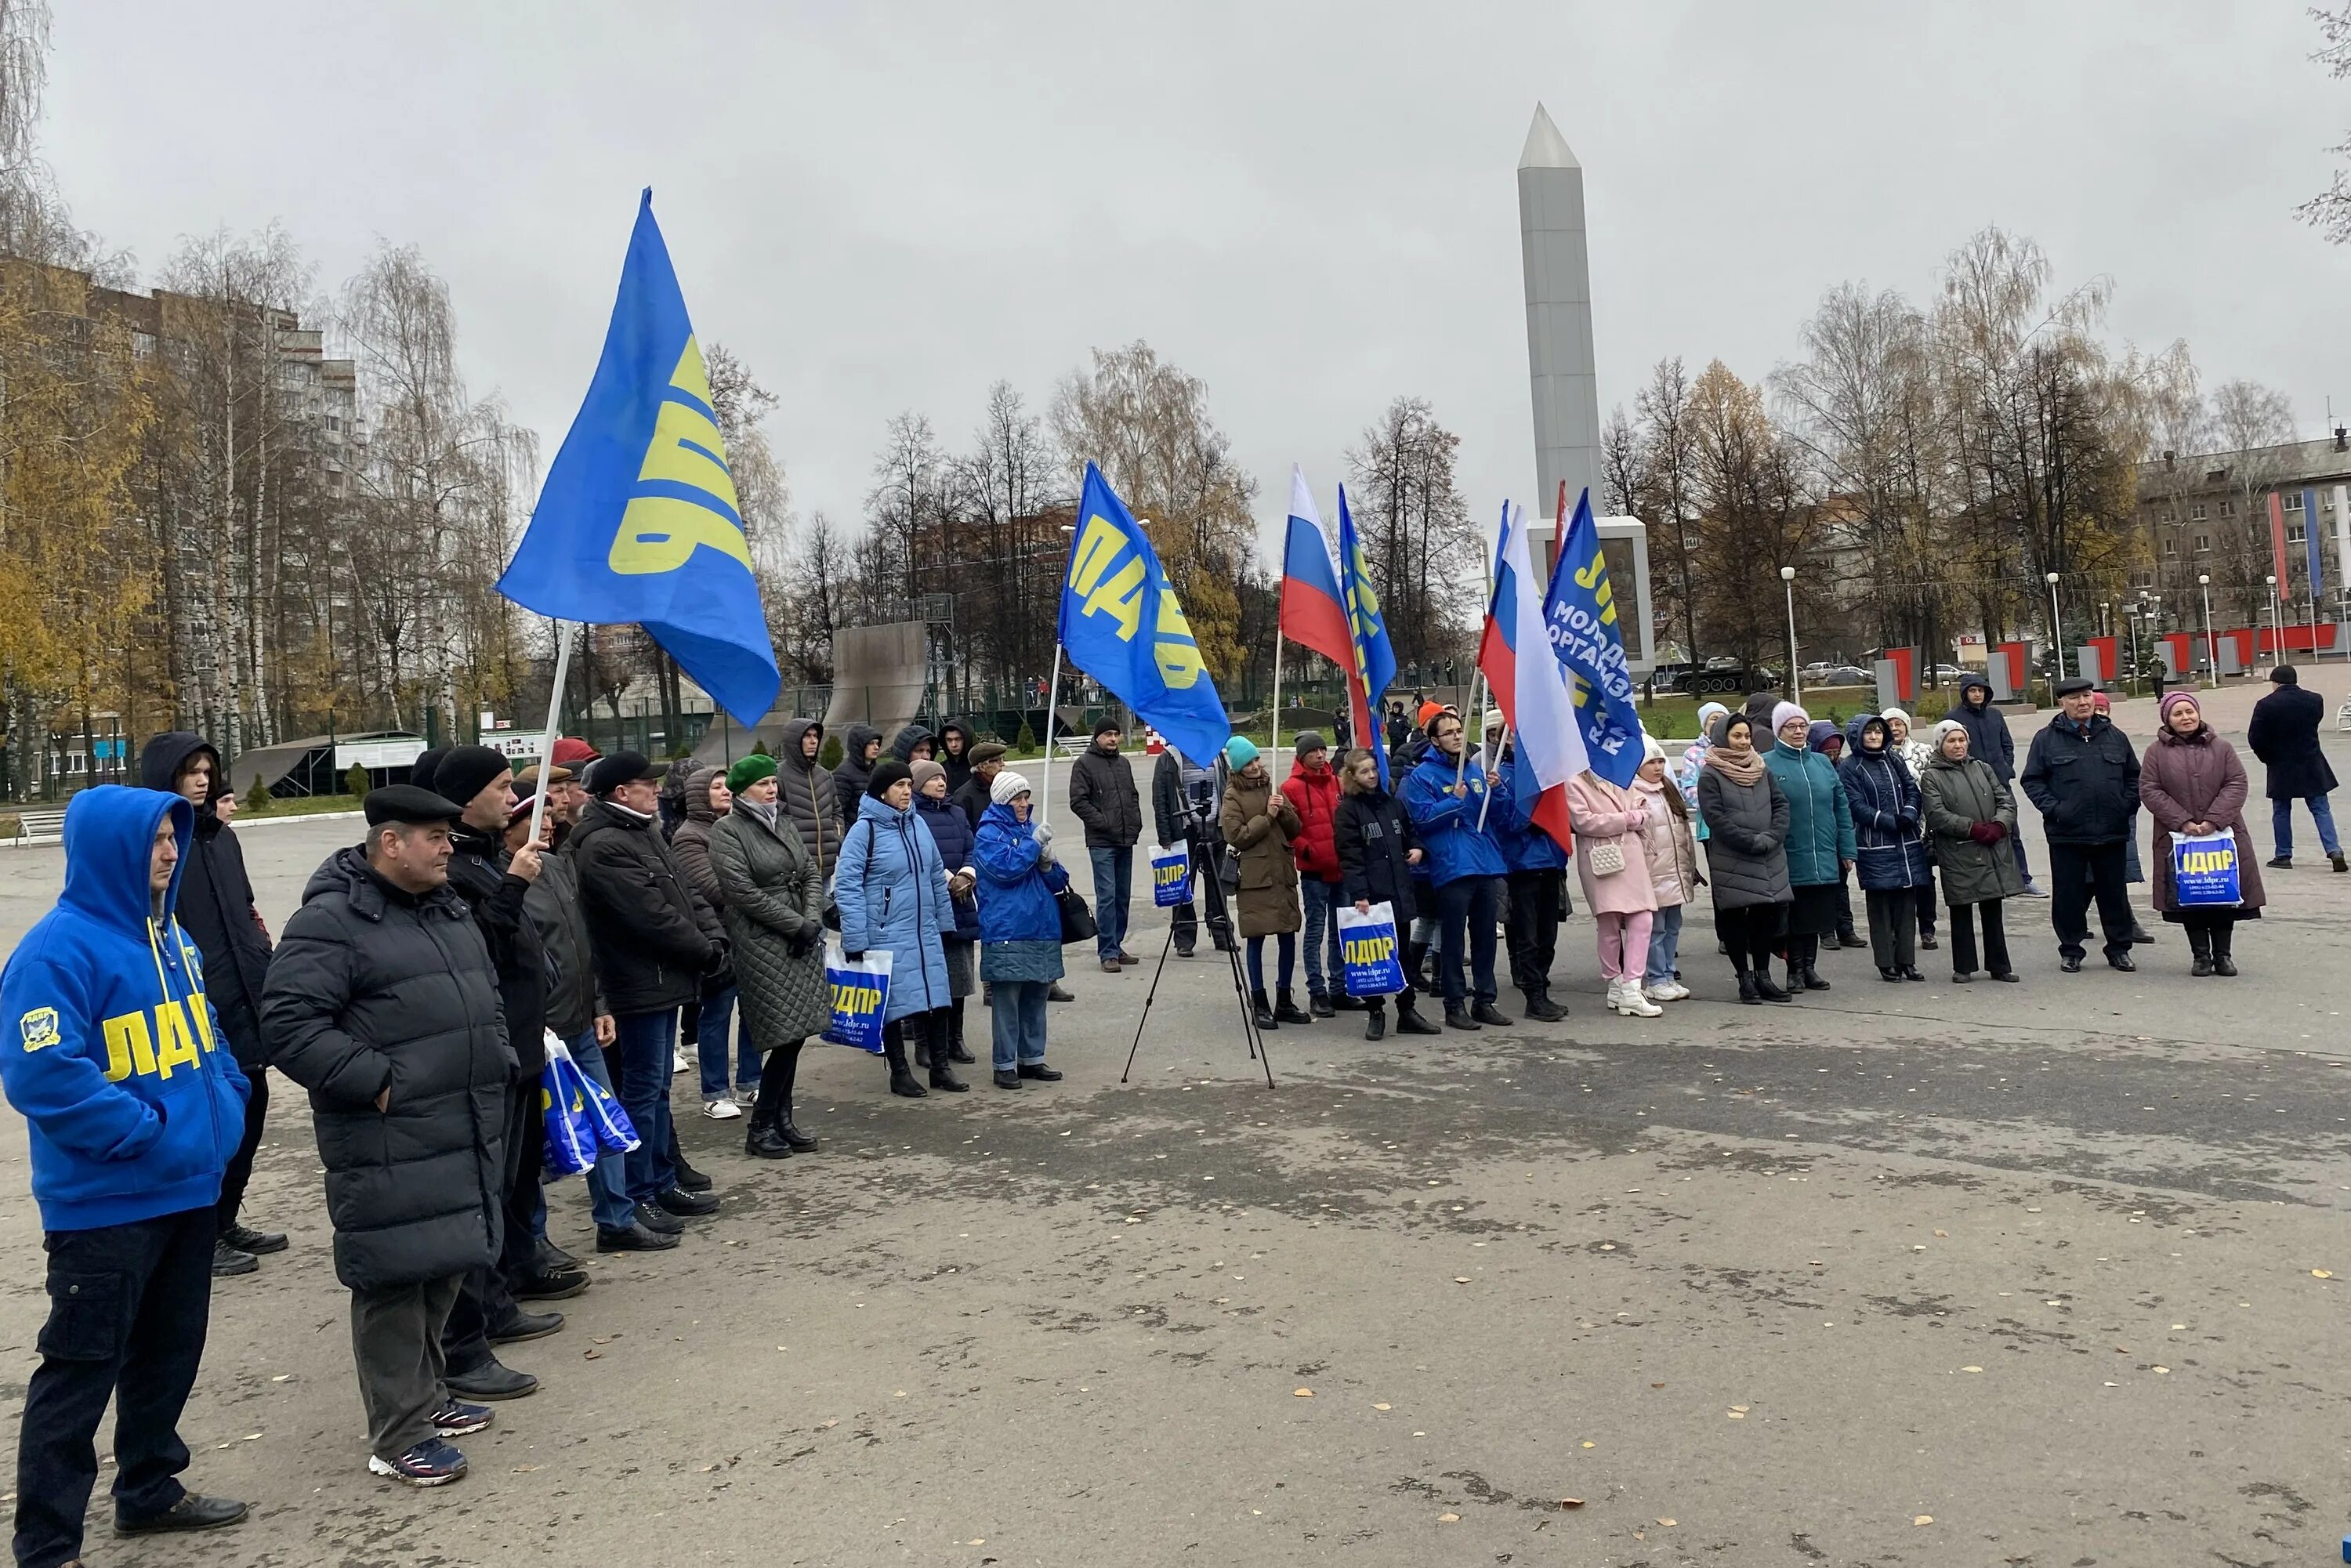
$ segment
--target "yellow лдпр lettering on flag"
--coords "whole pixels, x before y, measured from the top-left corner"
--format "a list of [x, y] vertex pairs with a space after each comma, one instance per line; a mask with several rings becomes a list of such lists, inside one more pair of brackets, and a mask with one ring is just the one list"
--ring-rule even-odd
[[695, 340], [689, 337], [670, 381], [671, 391], [683, 394], [662, 402], [637, 479], [638, 486], [659, 483], [688, 489], [709, 499], [698, 500], [666, 493], [634, 495], [626, 506], [608, 559], [613, 572], [631, 574], [670, 572], [684, 565], [698, 546], [707, 546], [749, 568], [748, 548], [739, 522], [739, 502], [726, 459], [723, 437], [708, 413], [710, 394], [705, 367]]

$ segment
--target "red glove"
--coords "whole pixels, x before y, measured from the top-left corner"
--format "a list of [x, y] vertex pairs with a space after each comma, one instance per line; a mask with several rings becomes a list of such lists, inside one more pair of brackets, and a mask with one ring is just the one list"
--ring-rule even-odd
[[1998, 822], [1980, 822], [1971, 825], [1969, 831], [1969, 837], [1975, 842], [1980, 845], [1989, 846], [1999, 841], [2001, 831]]

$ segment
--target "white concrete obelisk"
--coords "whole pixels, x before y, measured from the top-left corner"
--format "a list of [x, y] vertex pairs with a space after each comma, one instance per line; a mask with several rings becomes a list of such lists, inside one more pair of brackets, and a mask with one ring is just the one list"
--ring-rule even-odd
[[1538, 485], [1530, 514], [1548, 537], [1561, 480], [1565, 480], [1570, 510], [1583, 488], [1592, 488], [1595, 513], [1607, 510], [1601, 487], [1600, 436], [1583, 169], [1544, 109], [1538, 104], [1517, 171]]

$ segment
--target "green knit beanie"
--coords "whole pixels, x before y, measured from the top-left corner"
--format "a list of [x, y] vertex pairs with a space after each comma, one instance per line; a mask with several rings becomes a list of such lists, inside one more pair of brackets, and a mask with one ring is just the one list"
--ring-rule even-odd
[[729, 792], [739, 793], [755, 781], [775, 776], [778, 765], [774, 758], [762, 753], [753, 753], [735, 762], [726, 771], [726, 779]]

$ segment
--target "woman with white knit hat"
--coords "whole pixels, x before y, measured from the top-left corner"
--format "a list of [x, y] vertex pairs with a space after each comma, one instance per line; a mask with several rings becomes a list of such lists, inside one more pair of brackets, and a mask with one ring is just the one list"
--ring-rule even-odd
[[1008, 768], [998, 773], [989, 788], [990, 804], [980, 819], [973, 856], [977, 877], [981, 976], [992, 985], [993, 1082], [1000, 1089], [1019, 1090], [1026, 1081], [1056, 1082], [1063, 1074], [1045, 1063], [1048, 993], [1063, 971], [1058, 892], [1068, 885], [1067, 872], [1056, 862], [1050, 826], [1031, 821], [1032, 790], [1024, 776]]

